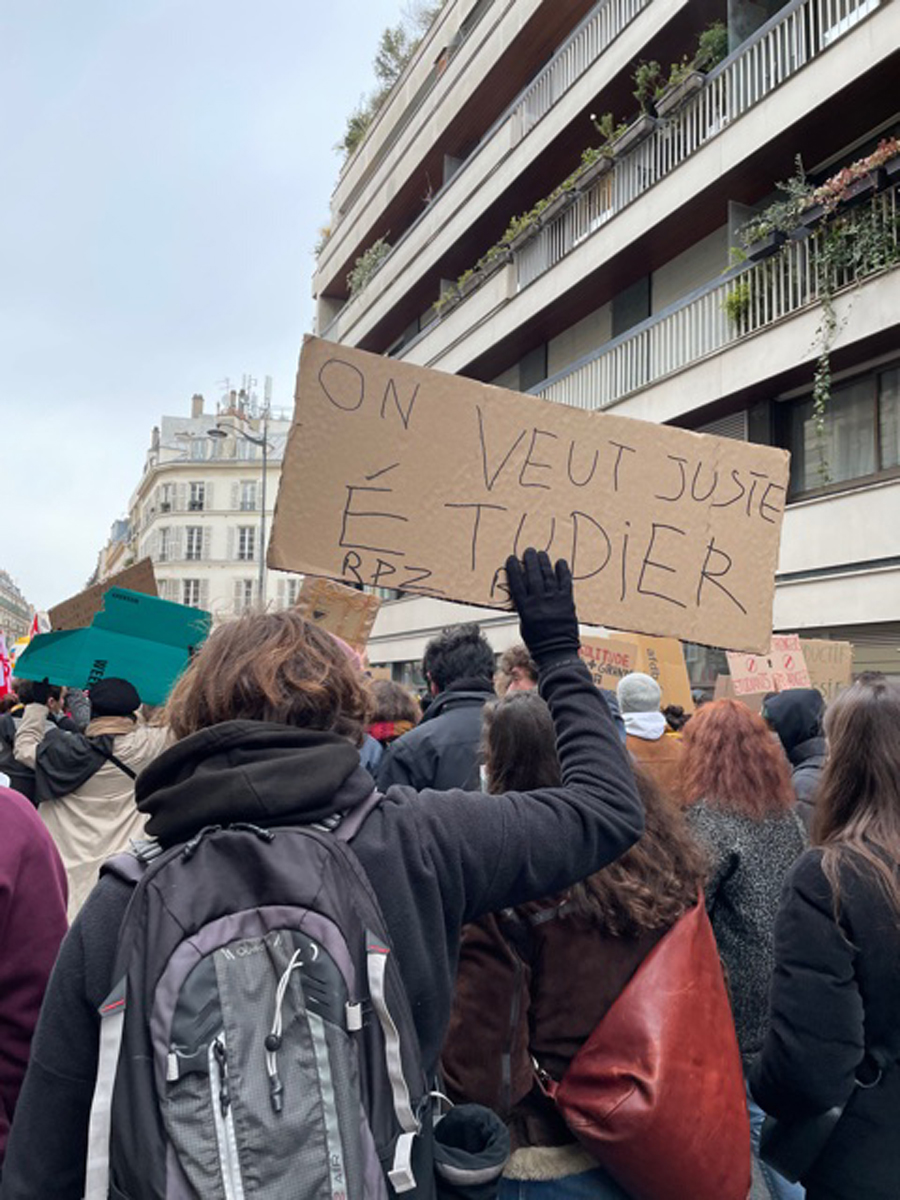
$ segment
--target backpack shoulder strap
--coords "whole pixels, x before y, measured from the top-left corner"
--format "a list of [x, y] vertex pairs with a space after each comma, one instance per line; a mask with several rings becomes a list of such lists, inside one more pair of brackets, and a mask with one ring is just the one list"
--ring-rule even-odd
[[94, 749], [105, 759], [113, 764], [127, 776], [133, 780], [137, 778], [137, 773], [110, 750], [108, 750], [97, 740], [93, 738], [89, 738], [88, 740]]
[[136, 886], [142, 878], [148, 866], [164, 852], [162, 846], [153, 839], [133, 842], [130, 850], [118, 854], [105, 861], [100, 868], [100, 875], [111, 875], [132, 886]]
[[377, 806], [383, 798], [383, 793], [375, 789], [363, 802], [347, 812], [334, 831], [336, 837], [341, 841], [348, 842], [354, 838], [368, 816]]

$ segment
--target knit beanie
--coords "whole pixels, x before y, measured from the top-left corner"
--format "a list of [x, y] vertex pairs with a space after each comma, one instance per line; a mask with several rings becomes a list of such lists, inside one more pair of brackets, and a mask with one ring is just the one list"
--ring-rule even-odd
[[90, 687], [89, 694], [92, 717], [111, 716], [131, 716], [140, 708], [141, 702], [138, 692], [130, 682], [120, 678], [111, 677], [102, 679]]
[[617, 688], [617, 696], [622, 713], [659, 712], [661, 702], [661, 689], [654, 679], [644, 673], [634, 672], [623, 677], [619, 682]]

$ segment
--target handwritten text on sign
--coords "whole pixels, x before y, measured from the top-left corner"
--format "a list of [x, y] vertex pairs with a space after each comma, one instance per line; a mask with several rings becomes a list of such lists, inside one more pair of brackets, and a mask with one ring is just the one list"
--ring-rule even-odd
[[745, 650], [768, 650], [773, 590], [788, 467], [787, 452], [599, 413], [591, 413], [309, 338], [301, 356], [294, 423], [286, 455], [268, 558], [270, 566], [497, 607], [509, 606], [502, 562], [532, 544], [571, 562], [581, 620]]

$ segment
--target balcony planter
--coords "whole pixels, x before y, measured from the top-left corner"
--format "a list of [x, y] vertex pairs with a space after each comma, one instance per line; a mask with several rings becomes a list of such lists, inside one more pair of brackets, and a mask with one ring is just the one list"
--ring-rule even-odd
[[476, 275], [479, 275], [481, 282], [485, 282], [492, 276], [511, 261], [512, 255], [510, 250], [505, 250], [493, 256], [490, 260], [479, 265], [476, 271]]
[[752, 261], [762, 261], [778, 252], [786, 240], [786, 235], [782, 230], [774, 229], [765, 236], [754, 241], [747, 247], [747, 258]]
[[540, 223], [542, 227], [547, 225], [572, 205], [577, 198], [577, 192], [573, 189], [559, 193], [542, 211], [540, 215]]
[[900, 182], [900, 155], [897, 155], [885, 163], [883, 168], [885, 175], [885, 182], [886, 186], [892, 186]]
[[841, 197], [841, 205], [846, 208], [851, 208], [869, 199], [877, 192], [882, 191], [887, 181], [887, 175], [884, 168], [876, 168], [860, 178], [853, 181], [845, 188]]
[[462, 296], [456, 287], [443, 293], [439, 302], [431, 307], [436, 319], [440, 319], [444, 317], [461, 302]]
[[611, 170], [614, 165], [614, 161], [612, 157], [604, 154], [591, 164], [579, 175], [576, 185], [577, 191], [582, 194], [588, 191], [597, 181]]
[[540, 223], [536, 220], [531, 222], [518, 232], [509, 242], [509, 249], [516, 252], [521, 250], [531, 240], [540, 232]]
[[659, 117], [664, 117], [680, 109], [703, 85], [705, 78], [704, 72], [694, 70], [689, 72], [681, 81], [667, 86], [655, 101], [655, 109]]
[[805, 209], [800, 213], [796, 227], [791, 230], [791, 238], [798, 241], [810, 236], [818, 225], [828, 213], [828, 207], [823, 204], [813, 204]]
[[465, 298], [477, 289], [483, 281], [482, 275], [477, 271], [473, 271], [469, 274], [457, 284], [459, 295], [461, 299]]
[[617, 138], [610, 148], [615, 157], [619, 157], [643, 142], [652, 134], [656, 127], [656, 119], [647, 113], [643, 113]]

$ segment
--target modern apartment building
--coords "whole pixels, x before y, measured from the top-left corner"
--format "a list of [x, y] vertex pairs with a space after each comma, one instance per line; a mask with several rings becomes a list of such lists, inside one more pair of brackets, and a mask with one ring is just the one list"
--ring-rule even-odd
[[[900, 677], [900, 304], [897, 174], [890, 139], [900, 133], [900, 5], [889, 0], [800, 0], [748, 3], [720, 0], [449, 0], [360, 144], [341, 169], [332, 200], [331, 229], [314, 274], [318, 334], [324, 338], [587, 408], [787, 447], [794, 455], [775, 600], [775, 629], [854, 641], [856, 669], [878, 668]], [[407, 596], [385, 605], [375, 629], [371, 657], [408, 673], [430, 632], [461, 615], [454, 605]], [[662, 64], [661, 96], [651, 89], [641, 115], [634, 93], [637, 66], [654, 60]], [[702, 34], [718, 21], [728, 33], [718, 61], [696, 57]], [[746, 258], [732, 254], [748, 221], [763, 213], [769, 226]], [[688, 653], [696, 680], [710, 682], [718, 657], [693, 647]], [[514, 623], [491, 612], [487, 631], [499, 650], [515, 636]], [[351, 295], [346, 277], [361, 259], [375, 268]], [[376, 259], [365, 254], [381, 238], [391, 249]], [[817, 204], [794, 193], [825, 186]], [[794, 192], [786, 198], [775, 185], [794, 176]], [[863, 160], [872, 168], [841, 175], [842, 168]], [[629, 124], [624, 137], [609, 136], [620, 121]], [[665, 89], [672, 63], [677, 87]]]
[[0, 570], [0, 630], [5, 636], [7, 648], [18, 639], [29, 634], [32, 620], [32, 610], [24, 596], [6, 571]]
[[286, 438], [290, 425], [289, 414], [263, 407], [243, 391], [230, 393], [214, 412], [205, 412], [203, 396], [193, 396], [190, 417], [163, 416], [159, 427], [153, 429], [142, 477], [130, 501], [128, 522], [113, 525], [111, 540], [99, 558], [101, 580], [142, 557], [151, 556], [161, 597], [211, 611], [217, 620], [235, 615], [261, 603], [267, 607], [286, 607], [295, 601], [301, 578], [264, 569], [264, 545], [270, 530]]

